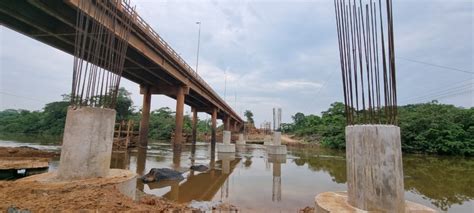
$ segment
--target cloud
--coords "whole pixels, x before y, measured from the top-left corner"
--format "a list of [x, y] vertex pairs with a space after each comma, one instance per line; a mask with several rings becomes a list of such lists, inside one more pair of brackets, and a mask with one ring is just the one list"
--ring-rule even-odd
[[319, 83], [302, 80], [282, 80], [284, 81], [279, 81], [275, 84], [282, 89], [308, 89], [321, 88], [322, 86], [323, 85]]

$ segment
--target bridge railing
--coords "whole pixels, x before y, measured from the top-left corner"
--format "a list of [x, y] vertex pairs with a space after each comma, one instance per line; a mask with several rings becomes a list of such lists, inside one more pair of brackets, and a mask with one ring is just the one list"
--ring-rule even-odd
[[[183, 67], [188, 74], [192, 76], [202, 85], [216, 97], [220, 100], [219, 101], [225, 105], [232, 111], [233, 111], [231, 107], [227, 105], [227, 104], [212, 88], [207, 82], [203, 80], [195, 70], [190, 66], [187, 63], [164, 39], [141, 17], [138, 14], [129, 4], [124, 1], [118, 1], [123, 3], [120, 5], [124, 12], [127, 12], [134, 19], [134, 23], [144, 32], [158, 43], [161, 44], [171, 57]], [[234, 111], [233, 114], [237, 115]]]

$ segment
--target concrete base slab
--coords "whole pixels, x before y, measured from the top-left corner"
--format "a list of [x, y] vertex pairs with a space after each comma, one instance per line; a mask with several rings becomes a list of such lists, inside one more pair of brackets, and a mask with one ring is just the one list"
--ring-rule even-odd
[[217, 144], [217, 152], [230, 153], [234, 153], [236, 149], [235, 148], [235, 144]]
[[286, 155], [287, 153], [287, 147], [284, 145], [267, 145], [266, 148], [268, 154], [277, 155]]
[[[372, 212], [381, 212], [379, 211], [368, 211], [356, 208], [350, 205], [348, 201], [348, 197], [347, 192], [326, 192], [318, 194], [315, 198], [315, 213], [324, 213], [335, 212], [333, 213], [344, 212], [350, 213], [352, 212], [356, 213], [367, 212], [367, 213]], [[433, 213], [437, 211], [425, 206], [409, 201], [405, 201], [405, 213]]]
[[92, 187], [99, 187], [112, 184], [123, 194], [135, 200], [136, 196], [136, 182], [137, 174], [128, 170], [114, 169], [110, 169], [108, 175], [104, 177], [84, 179], [80, 180], [66, 180], [59, 178], [57, 172], [50, 172], [32, 176], [26, 177], [16, 181], [20, 183], [33, 182], [38, 182], [46, 186], [48, 185], [56, 187], [60, 187], [62, 185], [72, 185]]

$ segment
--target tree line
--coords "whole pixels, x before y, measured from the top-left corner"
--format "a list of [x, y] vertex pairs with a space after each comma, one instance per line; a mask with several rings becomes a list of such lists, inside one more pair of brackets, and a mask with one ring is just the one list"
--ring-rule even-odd
[[[429, 103], [413, 104], [402, 106], [398, 106], [398, 113], [399, 125], [401, 133], [402, 151], [406, 153], [427, 153], [432, 154], [455, 155], [474, 156], [474, 108], [463, 108], [445, 104], [441, 104], [435, 101]], [[340, 149], [345, 149], [345, 133], [346, 120], [344, 114], [344, 103], [337, 102], [332, 104], [328, 110], [321, 113], [321, 116], [315, 115], [305, 115], [299, 112], [292, 116], [293, 122], [282, 124], [282, 131], [286, 133], [294, 134], [306, 140], [311, 143], [318, 143], [325, 147]]]
[[[17, 134], [54, 136], [59, 136], [63, 134], [67, 111], [67, 108], [70, 103], [69, 96], [63, 94], [63, 100], [46, 104], [42, 111], [32, 111], [20, 109], [9, 109], [0, 111], [0, 134], [7, 134], [11, 135]], [[175, 128], [175, 112], [166, 106], [150, 112], [149, 139], [166, 140], [171, 138], [171, 135]], [[140, 111], [135, 108], [131, 99], [130, 94], [125, 88], [120, 88], [118, 93], [117, 102], [115, 107], [116, 113], [116, 122], [132, 120], [139, 125], [141, 115]], [[199, 133], [206, 133], [210, 134], [210, 119], [198, 120], [197, 128]], [[183, 133], [191, 134], [192, 128], [191, 117], [185, 114], [184, 119]], [[135, 124], [135, 130], [138, 130], [139, 126]]]

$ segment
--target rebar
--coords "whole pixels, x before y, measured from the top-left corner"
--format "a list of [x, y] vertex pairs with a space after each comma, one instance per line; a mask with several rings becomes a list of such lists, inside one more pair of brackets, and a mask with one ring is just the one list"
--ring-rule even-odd
[[80, 0], [78, 5], [76, 17], [76, 29], [72, 84], [71, 97], [71, 106], [76, 107], [86, 106], [104, 108], [114, 108], [116, 103], [120, 81], [124, 66], [132, 22], [134, 17], [135, 10], [130, 11], [122, 9], [122, 0]]
[[[397, 125], [397, 105], [395, 53], [392, 6], [392, 0], [387, 0], [383, 3], [382, 0], [365, 0], [334, 0], [335, 14], [337, 33], [339, 46], [341, 71], [346, 119], [347, 125], [362, 124], [390, 124]], [[387, 10], [381, 10], [384, 6]]]

